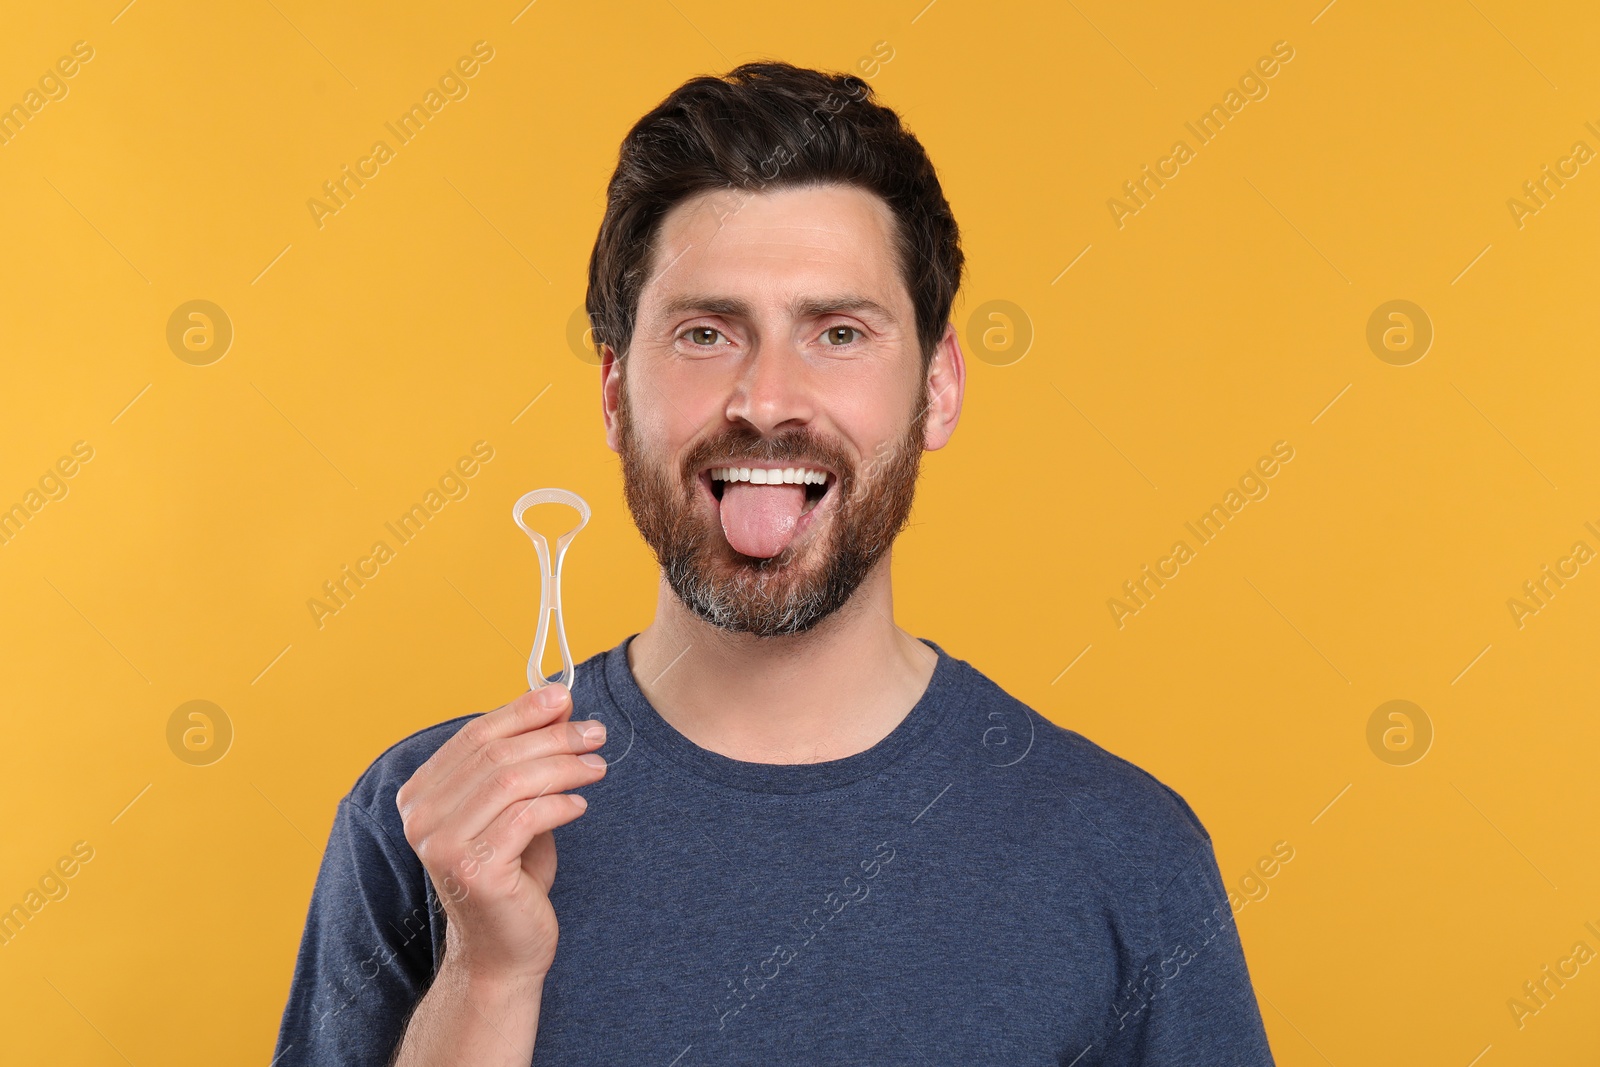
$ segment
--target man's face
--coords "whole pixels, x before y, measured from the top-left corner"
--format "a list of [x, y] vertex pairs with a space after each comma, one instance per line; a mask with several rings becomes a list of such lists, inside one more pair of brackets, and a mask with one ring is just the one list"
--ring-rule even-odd
[[[960, 406], [960, 353], [949, 330], [928, 376], [924, 374], [912, 305], [892, 246], [893, 216], [881, 198], [853, 186], [827, 185], [759, 193], [719, 191], [684, 200], [668, 213], [660, 228], [625, 367], [609, 359], [604, 370], [608, 441], [622, 457], [625, 495], [638, 526], [678, 597], [699, 616], [726, 630], [766, 636], [804, 632], [842, 606], [887, 552], [909, 515], [921, 452], [945, 444]], [[744, 472], [785, 471], [781, 482]]]

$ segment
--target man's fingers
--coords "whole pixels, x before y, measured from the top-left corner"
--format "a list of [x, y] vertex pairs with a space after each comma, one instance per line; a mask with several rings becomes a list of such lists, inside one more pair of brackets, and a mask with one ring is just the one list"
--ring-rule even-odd
[[458, 747], [467, 750], [474, 750], [495, 739], [540, 728], [558, 720], [563, 713], [570, 714], [572, 702], [570, 693], [564, 686], [557, 683], [524, 693], [503, 707], [479, 717], [466, 725], [447, 744], [459, 743]]
[[477, 717], [460, 729], [436, 751], [413, 775], [397, 793], [397, 805], [403, 813], [435, 784], [446, 776], [474, 752], [493, 740], [544, 727], [571, 714], [572, 700], [566, 687], [557, 683], [524, 693], [503, 707]]
[[[431, 839], [444, 843], [439, 854], [448, 855], [453, 843], [467, 842], [480, 836], [508, 808], [521, 807], [525, 802], [591, 784], [603, 777], [606, 769], [602, 760], [593, 754], [578, 755], [564, 754], [494, 768], [486, 773], [460, 804], [450, 809], [444, 821], [430, 832], [420, 835], [419, 846]], [[587, 760], [600, 761], [597, 766]]]
[[578, 796], [566, 793], [554, 793], [511, 805], [487, 827], [480, 838], [491, 847], [490, 856], [520, 857], [538, 835], [575, 820], [585, 812], [587, 806]]
[[[427, 794], [427, 808], [442, 818], [449, 818], [496, 771], [552, 756], [589, 752], [599, 748], [605, 740], [603, 723], [559, 721], [533, 731], [495, 739], [467, 756], [445, 777], [435, 783]], [[591, 740], [590, 731], [599, 734]]]

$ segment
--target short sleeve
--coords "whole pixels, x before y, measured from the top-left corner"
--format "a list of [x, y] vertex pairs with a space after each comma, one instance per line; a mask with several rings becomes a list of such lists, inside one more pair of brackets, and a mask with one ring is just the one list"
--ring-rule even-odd
[[382, 1067], [390, 1062], [410, 1014], [432, 980], [435, 926], [443, 921], [419, 860], [404, 841], [397, 843], [372, 816], [348, 796], [340, 802], [314, 888], [273, 1059], [274, 1067]]
[[1135, 977], [1118, 990], [1109, 1027], [1107, 1063], [1125, 1067], [1181, 1067], [1196, 1064], [1232, 1067], [1271, 1067], [1274, 1063], [1254, 993], [1237, 928], [1209, 841], [1197, 847], [1178, 875], [1161, 891], [1155, 907], [1155, 938]]

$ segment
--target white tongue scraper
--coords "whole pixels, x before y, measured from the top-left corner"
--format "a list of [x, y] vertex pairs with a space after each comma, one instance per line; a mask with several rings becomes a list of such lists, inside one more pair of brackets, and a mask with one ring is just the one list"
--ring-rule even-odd
[[[538, 689], [558, 682], [571, 689], [575, 681], [575, 667], [565, 632], [560, 596], [560, 576], [565, 554], [570, 542], [589, 520], [591, 512], [586, 502], [575, 493], [560, 488], [547, 488], [527, 492], [513, 505], [513, 518], [532, 540], [539, 556], [541, 584], [539, 618], [534, 645], [528, 662], [527, 677], [530, 689]], [[576, 526], [558, 538], [553, 560], [545, 537], [524, 523], [523, 514], [528, 508], [545, 503], [567, 504], [576, 510], [580, 517]], [[556, 679], [543, 678], [541, 667], [549, 630], [549, 618], [552, 611], [564, 669]]]

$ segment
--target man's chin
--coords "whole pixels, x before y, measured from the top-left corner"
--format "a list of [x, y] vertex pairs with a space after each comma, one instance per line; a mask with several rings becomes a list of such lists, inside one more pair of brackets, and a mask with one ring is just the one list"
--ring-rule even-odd
[[701, 575], [722, 583], [731, 583], [741, 588], [758, 589], [766, 596], [780, 595], [821, 580], [826, 566], [812, 545], [791, 545], [775, 556], [768, 558], [755, 557], [736, 552], [719, 534], [717, 542], [710, 553], [703, 554], [697, 562]]
[[737, 553], [718, 532], [715, 542], [667, 570], [667, 579], [681, 602], [699, 617], [725, 631], [767, 636], [787, 636], [807, 631], [840, 607], [836, 577], [815, 543], [787, 548], [778, 556], [765, 560]]

